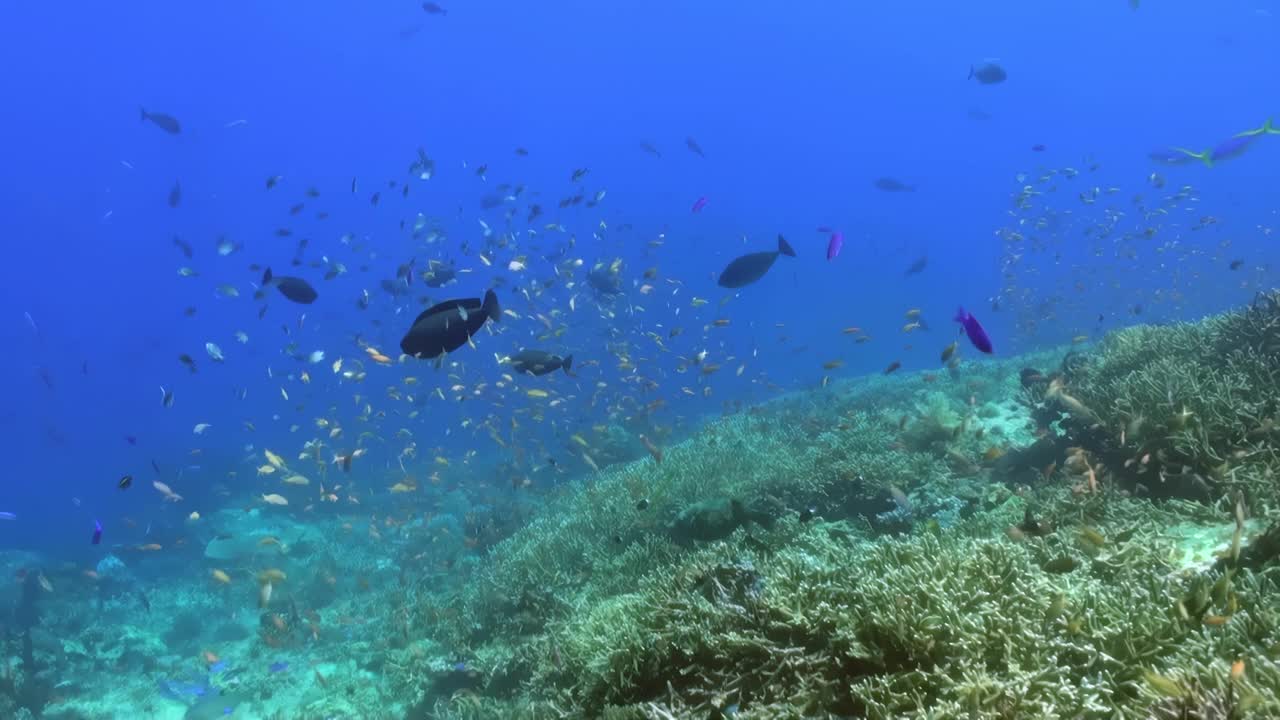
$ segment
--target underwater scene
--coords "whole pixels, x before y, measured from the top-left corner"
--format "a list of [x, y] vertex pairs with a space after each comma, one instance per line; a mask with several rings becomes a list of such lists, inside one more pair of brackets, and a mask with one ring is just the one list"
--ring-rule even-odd
[[7, 401], [0, 406], [0, 720], [915, 719], [1280, 719], [1280, 154], [1280, 8], [1273, 0], [905, 3], [439, 0], [178, 3], [139, 0], [125, 3], [8, 3], [2, 24], [4, 139], [0, 337]]

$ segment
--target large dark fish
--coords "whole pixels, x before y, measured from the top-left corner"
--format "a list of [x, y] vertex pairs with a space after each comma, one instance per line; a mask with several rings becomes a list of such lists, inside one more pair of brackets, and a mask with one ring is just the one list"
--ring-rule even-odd
[[979, 64], [975, 66], [971, 65], [969, 70], [968, 79], [976, 79], [979, 83], [984, 85], [997, 84], [1004, 82], [1007, 78], [1007, 72], [997, 63], [988, 61]]
[[540, 376], [562, 369], [566, 374], [570, 374], [573, 358], [571, 354], [563, 357], [538, 350], [525, 349], [510, 358], [511, 367], [517, 372]]
[[607, 266], [600, 266], [589, 272], [587, 278], [588, 284], [599, 294], [606, 297], [612, 297], [622, 293], [622, 284], [620, 274]]
[[478, 332], [487, 320], [500, 321], [500, 307], [495, 293], [489, 289], [482, 300], [474, 298], [451, 300], [435, 305], [419, 315], [400, 343], [401, 350], [406, 354], [423, 359], [431, 359], [459, 348]]
[[161, 129], [171, 134], [181, 134], [181, 125], [177, 119], [169, 115], [162, 113], [151, 113], [140, 107], [141, 121], [149, 121]]
[[796, 253], [782, 235], [778, 235], [778, 248], [774, 251], [750, 253], [739, 257], [730, 262], [722, 272], [718, 280], [720, 286], [728, 288], [739, 288], [755, 282], [765, 275], [781, 253], [794, 258]]
[[275, 286], [278, 291], [288, 299], [294, 302], [302, 304], [310, 304], [318, 298], [318, 293], [308, 282], [300, 278], [289, 276], [274, 276], [269, 266], [264, 272], [262, 283], [263, 288]]

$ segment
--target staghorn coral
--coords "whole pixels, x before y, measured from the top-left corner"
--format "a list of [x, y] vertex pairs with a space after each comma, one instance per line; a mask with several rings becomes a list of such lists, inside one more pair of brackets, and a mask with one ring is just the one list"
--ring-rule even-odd
[[[1264, 540], [1237, 565], [1217, 552], [1232, 535], [1227, 502], [1149, 501], [1123, 492], [1155, 477], [1204, 476], [1217, 494], [1234, 486], [1246, 491], [1256, 514], [1273, 505], [1276, 458], [1269, 424], [1278, 387], [1272, 381], [1275, 302], [1194, 325], [1130, 328], [1084, 352], [1045, 354], [1033, 362], [1063, 380], [1058, 389], [1089, 410], [1085, 413], [1049, 393], [1047, 380], [1023, 391], [1025, 405], [1063, 431], [1035, 441], [1022, 424], [1028, 415], [1007, 409], [1027, 360], [973, 366], [964, 386], [909, 377], [838, 382], [827, 393], [797, 393], [719, 422], [682, 444], [668, 445], [661, 465], [647, 459], [611, 468], [557, 498], [483, 559], [459, 566], [468, 576], [463, 586], [419, 594], [415, 629], [437, 643], [436, 657], [465, 658], [473, 685], [422, 693], [421, 714], [433, 717], [782, 718], [838, 715], [878, 718], [1268, 717], [1280, 713], [1280, 674], [1268, 656], [1280, 642], [1280, 592]], [[735, 507], [771, 509], [759, 520], [744, 512], [701, 540], [681, 543], [675, 529], [699, 507]], [[950, 438], [904, 447], [898, 425], [903, 414], [944, 415], [964, 426]], [[992, 442], [976, 432], [999, 424], [1011, 460], [960, 479], [951, 453], [974, 458]], [[872, 537], [893, 486], [913, 505], [894, 529], [917, 533], [894, 539]], [[1047, 530], [1014, 543], [1004, 532], [1025, 522], [1029, 507]], [[429, 689], [431, 672], [409, 654], [396, 671]], [[1073, 495], [1081, 458], [1098, 471], [1099, 487]], [[1033, 490], [986, 482], [988, 475], [1039, 486]], [[1247, 673], [1232, 679], [1232, 661], [1247, 658]], [[1152, 683], [1147, 677], [1173, 678], [1177, 693]], [[950, 527], [920, 521], [930, 514], [948, 517]], [[1249, 536], [1265, 523], [1250, 521]]]

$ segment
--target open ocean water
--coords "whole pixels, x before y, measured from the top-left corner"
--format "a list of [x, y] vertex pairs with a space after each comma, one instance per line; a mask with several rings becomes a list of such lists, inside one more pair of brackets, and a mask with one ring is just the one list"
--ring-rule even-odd
[[0, 26], [4, 139], [0, 331], [5, 471], [0, 477], [0, 719], [575, 718], [1280, 718], [1280, 293], [1276, 292], [1280, 242], [1280, 7], [1270, 0], [926, 3], [430, 2], [9, 3]]

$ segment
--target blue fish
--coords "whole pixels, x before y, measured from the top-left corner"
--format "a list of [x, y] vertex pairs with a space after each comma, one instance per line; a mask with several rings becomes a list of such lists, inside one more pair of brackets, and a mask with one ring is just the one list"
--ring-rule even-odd
[[282, 672], [288, 669], [290, 663], [284, 662], [274, 662], [269, 667], [269, 671], [272, 673], [277, 673]]

